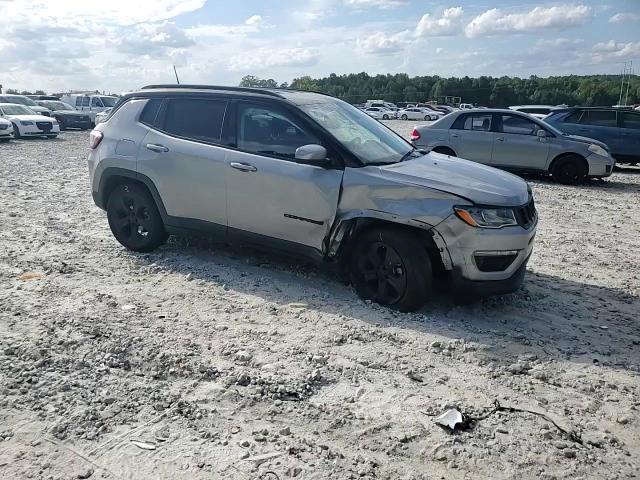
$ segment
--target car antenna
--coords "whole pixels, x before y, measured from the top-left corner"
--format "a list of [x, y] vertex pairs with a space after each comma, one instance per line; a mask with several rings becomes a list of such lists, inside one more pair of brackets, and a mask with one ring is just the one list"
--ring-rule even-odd
[[175, 64], [174, 63], [173, 67], [176, 78], [177, 84], [179, 85], [180, 83], [177, 72]]

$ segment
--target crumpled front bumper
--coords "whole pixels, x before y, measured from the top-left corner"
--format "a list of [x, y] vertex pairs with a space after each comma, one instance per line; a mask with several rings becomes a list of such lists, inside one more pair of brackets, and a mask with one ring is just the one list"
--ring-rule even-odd
[[[471, 296], [485, 296], [509, 293], [518, 289], [523, 282], [527, 263], [532, 252], [537, 225], [537, 220], [527, 228], [520, 226], [505, 227], [498, 229], [488, 229], [471, 227], [454, 215], [452, 215], [434, 228], [446, 247], [441, 249], [441, 255], [447, 256], [442, 262], [450, 265], [449, 274], [451, 287], [455, 293], [462, 293]], [[508, 252], [517, 252], [508, 267], [498, 271], [482, 271], [477, 264], [476, 255], [482, 252]]]

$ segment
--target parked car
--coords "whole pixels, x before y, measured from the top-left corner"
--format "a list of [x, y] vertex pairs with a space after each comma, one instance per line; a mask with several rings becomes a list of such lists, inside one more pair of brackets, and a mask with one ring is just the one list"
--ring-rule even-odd
[[398, 118], [405, 120], [423, 120], [428, 121], [433, 120], [437, 120], [438, 116], [434, 113], [430, 113], [420, 108], [414, 108], [409, 108], [398, 111], [397, 114]]
[[509, 109], [529, 114], [535, 117], [540, 119], [544, 119], [550, 112], [556, 108], [556, 107], [544, 105], [520, 105], [518, 106], [510, 106]]
[[134, 251], [149, 252], [164, 243], [170, 232], [204, 231], [232, 243], [244, 243], [328, 262], [347, 272], [359, 296], [404, 311], [416, 310], [430, 297], [434, 275], [461, 295], [489, 295], [515, 291], [522, 283], [536, 232], [537, 214], [527, 182], [506, 172], [474, 163], [420, 152], [400, 136], [347, 103], [326, 95], [297, 91], [185, 85], [159, 85], [125, 95], [107, 122], [98, 124], [90, 134], [89, 172], [94, 202], [106, 211], [112, 233], [121, 244]]
[[640, 113], [632, 110], [623, 110], [607, 107], [574, 107], [558, 110], [554, 110], [545, 118], [545, 122], [555, 127], [565, 133], [585, 136], [596, 139], [607, 144], [610, 148], [613, 156], [620, 163], [640, 163]]
[[447, 105], [435, 105], [431, 104], [433, 105], [429, 105], [429, 108], [436, 109], [434, 110], [440, 111], [445, 114], [445, 115], [459, 110]]
[[39, 100], [59, 100], [59, 97], [52, 95], [25, 95], [29, 98], [37, 102]]
[[96, 114], [95, 119], [95, 124], [101, 123], [105, 121], [108, 117], [113, 109], [114, 108], [110, 108], [108, 109], [103, 111]]
[[0, 117], [0, 142], [5, 142], [10, 140], [13, 136], [13, 126], [11, 122], [5, 119]]
[[478, 109], [457, 111], [428, 126], [416, 127], [412, 134], [412, 143], [419, 148], [469, 160], [516, 172], [547, 172], [557, 181], [564, 184], [579, 184], [587, 177], [606, 177], [611, 175], [615, 161], [611, 155], [606, 144], [593, 139], [576, 136], [567, 136], [553, 126], [529, 115], [510, 110], [494, 109]]
[[86, 112], [94, 123], [96, 114], [109, 108], [113, 108], [116, 104], [118, 100], [118, 97], [105, 95], [100, 95], [96, 94], [92, 95], [88, 94], [66, 94], [61, 96], [60, 100], [72, 106], [77, 110]]
[[369, 100], [364, 104], [364, 108], [369, 108], [373, 107], [382, 108], [395, 112], [397, 112], [399, 109], [395, 104], [381, 100]]
[[7, 103], [23, 105], [29, 107], [33, 111], [40, 115], [51, 116], [51, 111], [45, 107], [40, 106], [33, 100], [23, 95], [11, 94], [0, 94], [0, 103]]
[[71, 128], [77, 128], [82, 130], [86, 130], [93, 127], [94, 125], [89, 115], [77, 111], [71, 106], [61, 101], [45, 100], [39, 100], [36, 102], [52, 111], [52, 115], [58, 122], [61, 130], [65, 130]]
[[57, 121], [53, 118], [40, 115], [35, 112], [28, 107], [18, 104], [0, 103], [0, 116], [13, 124], [13, 133], [15, 138], [25, 137], [44, 136], [48, 138], [54, 138], [58, 136], [60, 129]]
[[473, 104], [467, 103], [461, 103], [458, 108], [461, 110], [475, 109], [473, 108], [475, 108]]
[[366, 114], [376, 119], [381, 119], [385, 120], [397, 118], [397, 114], [387, 109], [379, 107], [370, 107], [372, 108], [367, 108], [363, 110]]

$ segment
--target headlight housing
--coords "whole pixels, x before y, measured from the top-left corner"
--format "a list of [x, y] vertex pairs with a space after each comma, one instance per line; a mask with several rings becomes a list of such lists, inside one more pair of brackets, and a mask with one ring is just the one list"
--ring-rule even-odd
[[34, 122], [32, 121], [20, 121], [20, 124], [26, 126], [34, 125]]
[[508, 226], [516, 226], [518, 225], [513, 208], [498, 208], [468, 207], [464, 207], [454, 207], [454, 211], [458, 217], [470, 226], [481, 228], [492, 228], [496, 229]]
[[609, 155], [607, 151], [605, 149], [598, 145], [594, 144], [590, 144], [588, 148], [589, 151], [596, 154], [601, 156], [608, 157]]

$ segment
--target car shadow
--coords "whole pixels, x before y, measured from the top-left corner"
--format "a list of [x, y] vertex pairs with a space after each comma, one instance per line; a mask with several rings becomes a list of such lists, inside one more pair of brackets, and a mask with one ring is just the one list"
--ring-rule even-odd
[[168, 244], [153, 254], [134, 254], [139, 262], [182, 274], [189, 278], [261, 298], [277, 307], [293, 303], [306, 303], [309, 309], [358, 320], [374, 325], [389, 325], [471, 342], [480, 346], [476, 354], [485, 361], [507, 366], [523, 355], [533, 355], [542, 359], [568, 361], [592, 365], [603, 365], [617, 369], [640, 371], [640, 325], [636, 320], [640, 305], [640, 299], [621, 290], [558, 277], [529, 270], [523, 288], [512, 294], [489, 298], [464, 306], [455, 304], [449, 294], [439, 292], [420, 312], [403, 313], [358, 299], [352, 288], [331, 272], [287, 258], [210, 243], [206, 240], [171, 237]]

